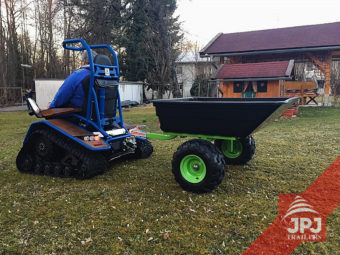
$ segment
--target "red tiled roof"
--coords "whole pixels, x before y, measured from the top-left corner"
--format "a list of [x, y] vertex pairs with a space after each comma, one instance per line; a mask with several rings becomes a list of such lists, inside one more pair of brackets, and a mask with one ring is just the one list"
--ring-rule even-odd
[[340, 46], [340, 22], [332, 23], [315, 25], [292, 27], [257, 31], [223, 34], [220, 35], [209, 44], [202, 50], [201, 54], [211, 54], [234, 53], [254, 51], [274, 50], [291, 49], [310, 47], [319, 47]]
[[215, 76], [216, 79], [239, 79], [260, 78], [264, 78], [264, 79], [268, 78], [289, 77], [291, 73], [292, 69], [293, 61], [281, 61], [277, 62], [263, 62], [259, 63], [237, 64], [224, 64], [220, 70], [219, 70]]

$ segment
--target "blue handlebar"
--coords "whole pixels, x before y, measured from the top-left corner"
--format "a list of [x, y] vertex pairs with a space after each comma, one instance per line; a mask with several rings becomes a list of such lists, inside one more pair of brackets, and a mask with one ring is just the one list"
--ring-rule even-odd
[[[107, 44], [95, 45], [89, 45], [81, 38], [76, 38], [74, 39], [65, 39], [63, 42], [63, 47], [68, 50], [80, 51], [87, 50], [89, 57], [91, 69], [93, 70], [93, 66], [92, 55], [91, 49], [104, 48], [108, 49], [113, 56], [115, 64], [118, 68], [118, 61], [117, 56], [115, 52], [111, 47], [111, 46]], [[73, 44], [75, 43], [81, 43], [82, 45], [82, 47], [74, 47], [67, 45], [69, 44]]]
[[[63, 41], [63, 47], [68, 50], [70, 50], [81, 51], [90, 49], [89, 45], [82, 39], [81, 38], [77, 38], [75, 39], [67, 39]], [[75, 43], [80, 43], [84, 46], [80, 47], [74, 47], [67, 45], [69, 44], [73, 44]]]

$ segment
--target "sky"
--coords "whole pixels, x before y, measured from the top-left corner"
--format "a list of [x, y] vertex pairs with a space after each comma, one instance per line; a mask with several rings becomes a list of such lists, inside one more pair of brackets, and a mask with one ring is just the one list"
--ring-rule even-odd
[[191, 41], [197, 42], [201, 49], [219, 32], [226, 33], [240, 32], [276, 28], [327, 23], [340, 21], [340, 0], [177, 0], [178, 7], [176, 11], [175, 15], [179, 15], [186, 38]]

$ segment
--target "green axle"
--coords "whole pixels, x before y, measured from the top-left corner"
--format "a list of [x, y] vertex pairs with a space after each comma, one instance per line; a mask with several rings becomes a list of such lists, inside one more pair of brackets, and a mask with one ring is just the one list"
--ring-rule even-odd
[[195, 137], [208, 141], [219, 140], [223, 140], [234, 141], [238, 139], [234, 137], [229, 137], [210, 135], [193, 134], [181, 133], [174, 133], [170, 132], [158, 133], [147, 132], [146, 135], [146, 137], [150, 139], [163, 140], [170, 140], [175, 138], [178, 137], [184, 138], [185, 137]]

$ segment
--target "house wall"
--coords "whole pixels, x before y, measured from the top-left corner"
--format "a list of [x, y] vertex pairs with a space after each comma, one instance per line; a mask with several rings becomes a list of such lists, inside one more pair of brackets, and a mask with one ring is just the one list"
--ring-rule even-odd
[[268, 81], [267, 86], [267, 92], [261, 93], [260, 92], [256, 93], [256, 97], [280, 97], [280, 90], [279, 81], [277, 80], [270, 80], [272, 81]]
[[182, 91], [183, 97], [191, 97], [190, 90], [191, 89], [196, 77], [199, 75], [206, 74], [204, 75], [210, 76], [213, 72], [213, 68], [210, 62], [188, 62], [184, 63], [178, 62], [176, 63], [176, 67], [177, 79], [179, 84], [182, 85]]
[[182, 91], [183, 97], [189, 97], [191, 96], [190, 91], [191, 88], [196, 76], [196, 68], [194, 63], [178, 63], [176, 64], [177, 68], [177, 76], [178, 82], [181, 86], [182, 84]]
[[[258, 98], [265, 97], [280, 97], [280, 87], [279, 82], [278, 80], [274, 80], [272, 81], [268, 81], [267, 86], [267, 92], [261, 92], [263, 93], [258, 92], [256, 93], [256, 97], [260, 97]], [[220, 84], [220, 88], [223, 92], [223, 97], [232, 97], [230, 98], [242, 97], [242, 93], [234, 93], [233, 90], [233, 86], [234, 82], [230, 81], [228, 82], [221, 82]]]

